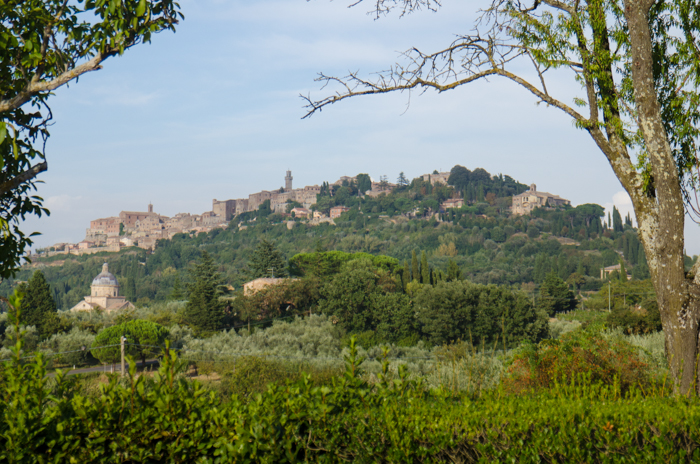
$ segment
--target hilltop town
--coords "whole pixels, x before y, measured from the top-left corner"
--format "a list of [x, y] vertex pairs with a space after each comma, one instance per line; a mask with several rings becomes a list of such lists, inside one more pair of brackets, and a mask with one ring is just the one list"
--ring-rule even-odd
[[[324, 186], [331, 192], [337, 187], [357, 182], [357, 176], [343, 176], [331, 184], [305, 186], [294, 189], [292, 172], [287, 169], [283, 188], [269, 191], [265, 190], [250, 194], [248, 198], [224, 200], [212, 199], [212, 210], [201, 214], [179, 213], [172, 217], [162, 215], [154, 211], [153, 205], [149, 204], [146, 211], [121, 211], [119, 215], [92, 220], [83, 240], [77, 243], [57, 243], [47, 249], [39, 250], [40, 255], [74, 254], [78, 255], [102, 252], [117, 252], [126, 247], [137, 246], [144, 249], [153, 250], [158, 239], [170, 239], [177, 234], [208, 232], [216, 228], [225, 228], [231, 220], [245, 213], [256, 211], [263, 205], [269, 205], [271, 212], [306, 220], [313, 224], [331, 222], [349, 209], [339, 204], [326, 211], [318, 210], [315, 206]], [[550, 207], [568, 205], [570, 201], [553, 194], [538, 191], [533, 183], [527, 191], [512, 197], [511, 211], [513, 215], [527, 214], [537, 207]], [[370, 189], [359, 193], [361, 197], [377, 197], [391, 192], [398, 185], [388, 182], [383, 175], [379, 182], [371, 180]], [[415, 179], [432, 184], [449, 185], [450, 172], [435, 172], [431, 174], [425, 174]], [[462, 207], [466, 202], [456, 193], [453, 198], [446, 199], [434, 213], [443, 212], [449, 209]]]

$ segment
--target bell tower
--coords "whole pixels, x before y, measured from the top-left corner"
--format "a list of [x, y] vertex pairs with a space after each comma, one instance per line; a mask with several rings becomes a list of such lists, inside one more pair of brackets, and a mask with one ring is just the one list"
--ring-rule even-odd
[[285, 191], [288, 192], [292, 190], [292, 182], [293, 178], [291, 173], [291, 169], [286, 171], [285, 182]]

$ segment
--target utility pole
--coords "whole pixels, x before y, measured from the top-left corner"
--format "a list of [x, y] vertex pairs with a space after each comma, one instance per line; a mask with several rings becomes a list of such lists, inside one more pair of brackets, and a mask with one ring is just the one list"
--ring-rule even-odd
[[122, 336], [120, 339], [121, 360], [121, 376], [124, 377], [125, 375], [125, 345], [126, 337]]

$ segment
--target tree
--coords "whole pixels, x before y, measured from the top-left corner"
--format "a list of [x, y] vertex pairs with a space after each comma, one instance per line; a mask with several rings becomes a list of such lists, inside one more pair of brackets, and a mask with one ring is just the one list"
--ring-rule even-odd
[[178, 301], [182, 300], [186, 297], [184, 289], [182, 288], [182, 284], [179, 276], [176, 276], [174, 281], [172, 290], [170, 294], [169, 299], [174, 301]]
[[[609, 162], [615, 174], [632, 201], [650, 273], [655, 288], [666, 340], [667, 356], [676, 392], [699, 392], [700, 384], [697, 380], [700, 326], [700, 261], [686, 274], [684, 266], [684, 226], [686, 209], [699, 213], [700, 205], [693, 203], [699, 180], [693, 173], [698, 163], [696, 142], [700, 133], [700, 70], [700, 55], [695, 41], [700, 31], [700, 6], [692, 0], [534, 0], [530, 1], [492, 0], [490, 6], [482, 10], [476, 33], [459, 37], [437, 53], [424, 53], [414, 48], [403, 54], [407, 61], [388, 68], [369, 80], [354, 72], [344, 78], [320, 74], [318, 80], [329, 85], [327, 97], [316, 100], [306, 97], [307, 117], [326, 106], [351, 97], [417, 89], [447, 91], [484, 78], [502, 78], [512, 81], [550, 107], [558, 109], [574, 121], [576, 127], [587, 132]], [[581, 85], [583, 91], [573, 107], [558, 99], [547, 85], [548, 72], [556, 70], [561, 79], [566, 75]], [[424, 7], [435, 9], [440, 4], [426, 0], [379, 0], [372, 5], [377, 17], [388, 13], [396, 7], [405, 14]], [[519, 74], [528, 63], [536, 80], [530, 81], [526, 74]]]
[[[24, 293], [20, 306], [21, 310], [21, 321], [23, 325], [36, 327], [41, 339], [49, 335], [48, 330], [52, 325], [53, 319], [57, 317], [56, 314], [57, 309], [50, 286], [48, 284], [42, 271], [36, 270], [26, 284], [20, 284], [20, 292]], [[14, 318], [10, 317], [10, 322], [14, 323]]]
[[403, 171], [401, 171], [397, 180], [397, 184], [399, 188], [408, 186], [410, 182], [408, 180], [405, 175]]
[[569, 311], [575, 309], [577, 302], [573, 292], [569, 289], [567, 285], [554, 271], [547, 274], [540, 288], [538, 303], [538, 307], [551, 317], [560, 312]]
[[0, 278], [7, 278], [15, 273], [26, 248], [32, 244], [31, 235], [27, 236], [18, 228], [26, 216], [48, 214], [41, 198], [32, 194], [39, 174], [48, 169], [44, 147], [48, 137], [52, 114], [47, 102], [53, 91], [89, 72], [99, 70], [108, 58], [119, 55], [137, 44], [150, 42], [152, 34], [165, 30], [173, 30], [181, 17], [179, 6], [174, 0], [139, 0], [67, 2], [63, 0], [12, 0], [0, 3], [2, 53], [0, 59], [0, 228], [4, 236], [0, 243]]
[[421, 277], [419, 269], [419, 265], [416, 252], [415, 250], [412, 250], [412, 258], [411, 262], [412, 276], [412, 280], [415, 281], [420, 282]]
[[408, 283], [412, 280], [411, 277], [411, 271], [406, 260], [404, 260], [403, 267], [402, 275], [402, 279], [403, 289], [405, 290]]
[[613, 231], [616, 232], [623, 232], [623, 225], [621, 216], [618, 209], [614, 206], [613, 207]]
[[213, 259], [205, 250], [199, 262], [190, 269], [191, 283], [187, 285], [188, 299], [184, 311], [185, 322], [198, 334], [205, 334], [214, 332], [222, 328], [224, 307], [219, 297], [223, 294], [220, 276], [216, 270]]
[[422, 251], [421, 258], [421, 264], [420, 268], [421, 278], [421, 283], [429, 285], [431, 284], [430, 277], [430, 269], [427, 258], [427, 255], [425, 251]]
[[371, 189], [372, 185], [371, 184], [371, 179], [369, 175], [361, 173], [356, 176], [357, 186], [359, 193], [363, 194]]
[[152, 321], [140, 320], [133, 320], [106, 328], [97, 334], [92, 346], [92, 354], [103, 363], [114, 363], [121, 359], [120, 346], [122, 336], [126, 337], [125, 348], [125, 354], [140, 358], [143, 364], [148, 357], [158, 354], [169, 333], [168, 329]]
[[248, 265], [249, 269], [248, 273], [248, 277], [252, 279], [263, 277], [285, 277], [287, 274], [286, 269], [287, 267], [284, 256], [278, 251], [272, 242], [263, 239], [258, 245], [251, 258]]

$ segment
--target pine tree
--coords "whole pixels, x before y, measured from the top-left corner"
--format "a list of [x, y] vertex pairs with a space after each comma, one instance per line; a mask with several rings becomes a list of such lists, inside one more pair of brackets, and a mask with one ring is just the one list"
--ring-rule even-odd
[[574, 295], [563, 280], [554, 272], [550, 272], [546, 276], [540, 288], [539, 299], [537, 303], [539, 307], [545, 311], [550, 317], [559, 312], [572, 310], [576, 307], [577, 301]]
[[423, 251], [421, 257], [421, 270], [420, 268], [421, 275], [421, 283], [429, 285], [431, 283], [430, 278], [430, 268], [428, 264], [427, 255], [425, 251]]
[[249, 269], [248, 273], [248, 277], [252, 279], [263, 277], [284, 277], [287, 275], [285, 258], [276, 248], [272, 242], [263, 239], [258, 245], [251, 258], [248, 265]]
[[222, 292], [221, 278], [216, 270], [213, 259], [205, 250], [200, 260], [190, 271], [192, 283], [188, 285], [188, 300], [184, 312], [185, 322], [193, 329], [196, 334], [206, 334], [221, 330], [223, 323], [223, 310], [224, 306], [220, 299]]
[[414, 249], [412, 252], [412, 280], [419, 282], [420, 282], [420, 277], [419, 266], [416, 252]]
[[[21, 315], [20, 317], [22, 325], [31, 326], [35, 326], [41, 337], [43, 338], [49, 335], [48, 330], [56, 316], [56, 304], [50, 287], [45, 278], [44, 273], [37, 269], [26, 284], [21, 284], [20, 290], [25, 294], [21, 301]], [[12, 316], [10, 315], [11, 322], [14, 322]]]

